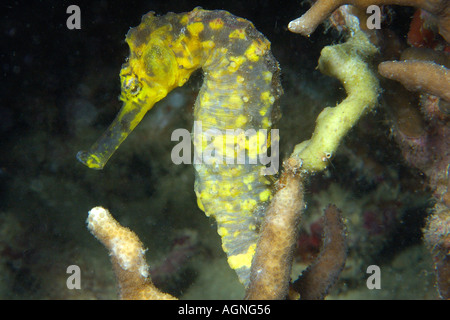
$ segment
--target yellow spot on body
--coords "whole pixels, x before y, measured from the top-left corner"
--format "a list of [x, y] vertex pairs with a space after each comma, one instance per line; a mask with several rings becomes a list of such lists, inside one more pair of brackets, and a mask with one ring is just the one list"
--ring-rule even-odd
[[251, 267], [251, 263], [255, 252], [256, 244], [252, 244], [248, 249], [246, 253], [239, 254], [231, 256], [228, 258], [228, 262], [231, 268], [234, 269], [238, 269], [242, 267], [250, 268]]
[[204, 92], [201, 96], [200, 98], [201, 106], [203, 107], [210, 106], [212, 103], [210, 95], [208, 92]]
[[242, 56], [238, 56], [236, 57], [230, 57], [229, 59], [231, 62], [229, 66], [228, 67], [228, 71], [232, 72], [236, 72], [240, 67], [246, 60], [246, 58]]
[[264, 73], [263, 71], [263, 77], [266, 82], [269, 83], [273, 80], [272, 79], [273, 74], [269, 71], [265, 71]]
[[275, 100], [274, 98], [269, 91], [265, 91], [261, 93], [261, 98], [265, 103], [269, 104], [273, 104]]
[[261, 93], [261, 99], [264, 103], [264, 107], [261, 108], [259, 112], [261, 116], [265, 116], [266, 115], [268, 110], [273, 104], [275, 100], [275, 99], [271, 94], [269, 91], [265, 91]]
[[[223, 197], [230, 196], [231, 194], [232, 184], [225, 182], [220, 184], [219, 189], [217, 193], [214, 194], [218, 194], [216, 195]], [[225, 206], [229, 205], [229, 203], [226, 203]], [[232, 209], [232, 207], [230, 207], [227, 209]]]
[[246, 34], [244, 29], [236, 29], [230, 33], [229, 38], [232, 39], [246, 39]]
[[219, 227], [218, 230], [218, 234], [222, 237], [227, 236], [229, 233], [227, 229], [223, 227]]
[[236, 79], [238, 83], [243, 83], [245, 81], [244, 77], [240, 76], [237, 76], [237, 79]]
[[250, 212], [256, 207], [257, 203], [257, 201], [253, 199], [247, 199], [243, 201], [241, 206], [243, 210]]
[[196, 191], [195, 193], [196, 193], [197, 200], [197, 204], [200, 210], [203, 210], [201, 211], [205, 212], [205, 209], [202, 202], [200, 198], [200, 193]]
[[264, 106], [266, 107], [261, 108], [259, 112], [261, 116], [265, 116], [268, 110], [269, 106]]
[[243, 180], [245, 184], [249, 187], [249, 190], [251, 190], [251, 183], [253, 183], [255, 179], [253, 175], [247, 175]]
[[262, 127], [265, 128], [270, 128], [272, 124], [268, 117], [264, 117], [262, 120]]
[[204, 41], [201, 43], [203, 48], [209, 50], [213, 49], [215, 46], [215, 45], [214, 41], [208, 40], [209, 41]]
[[237, 64], [233, 61], [232, 61], [229, 66], [228, 69], [230, 72], [234, 72], [238, 70], [238, 68]]
[[[233, 205], [230, 203], [226, 203], [225, 205], [225, 209], [229, 212], [233, 212]], [[230, 220], [229, 222], [231, 222]]]
[[197, 37], [202, 30], [203, 32], [204, 26], [202, 22], [194, 22], [196, 23], [189, 24], [187, 27], [188, 31], [190, 32], [192, 36]]
[[266, 41], [262, 41], [260, 40], [258, 41], [254, 40], [250, 46], [249, 46], [245, 52], [245, 56], [251, 61], [255, 62], [258, 61], [260, 56], [264, 55], [266, 51], [270, 49], [270, 42]]
[[262, 191], [259, 195], [260, 200], [263, 202], [268, 201], [271, 196], [271, 191], [269, 189], [265, 189], [267, 190]]
[[187, 24], [189, 20], [188, 15], [183, 15], [180, 20], [180, 22], [182, 25], [186, 25]]
[[241, 114], [241, 115], [238, 116], [236, 120], [235, 125], [238, 128], [240, 128], [246, 124], [248, 120], [246, 116]]
[[[229, 224], [233, 223], [232, 217], [229, 215], [225, 214], [221, 214], [215, 217], [218, 224]], [[225, 241], [223, 238], [223, 243], [225, 243]], [[224, 228], [226, 228], [225, 226]]]
[[216, 127], [217, 123], [217, 119], [214, 117], [209, 117], [207, 122], [208, 122], [209, 125]]
[[223, 28], [224, 24], [224, 21], [222, 19], [218, 18], [215, 19], [209, 22], [209, 27], [214, 30], [218, 30]]
[[231, 109], [240, 109], [242, 107], [243, 103], [241, 97], [237, 95], [233, 95], [229, 97], [229, 102], [227, 106], [228, 107]]

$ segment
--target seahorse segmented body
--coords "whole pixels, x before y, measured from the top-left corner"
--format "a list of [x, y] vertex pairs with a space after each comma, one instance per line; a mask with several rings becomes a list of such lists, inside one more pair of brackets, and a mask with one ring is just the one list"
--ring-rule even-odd
[[[264, 205], [272, 198], [270, 182], [261, 172], [263, 164], [253, 161], [268, 149], [267, 138], [261, 129], [270, 130], [277, 111], [274, 107], [282, 91], [279, 81], [279, 71], [278, 64], [270, 52], [270, 42], [248, 21], [224, 11], [210, 11], [197, 8], [191, 12], [176, 14], [171, 12], [164, 16], [156, 16], [151, 12], [143, 16], [141, 24], [127, 33], [126, 40], [130, 48], [130, 56], [120, 72], [122, 87], [121, 99], [124, 103], [122, 109], [107, 131], [93, 146], [90, 151], [78, 153], [78, 159], [91, 168], [101, 169], [121, 143], [154, 104], [166, 96], [169, 91], [184, 84], [195, 70], [202, 68], [204, 76], [203, 84], [195, 103], [194, 120], [201, 124], [202, 134], [194, 136], [195, 154], [204, 161], [194, 164], [196, 172], [195, 190], [199, 206], [206, 214], [216, 219], [224, 250], [227, 254], [230, 266], [235, 269], [241, 282], [247, 286], [251, 261], [255, 250], [260, 220], [264, 211]], [[223, 154], [216, 150], [226, 150], [227, 155], [237, 156], [239, 148], [244, 151], [244, 162], [225, 163], [218, 160]], [[231, 150], [223, 137], [230, 129], [243, 129], [234, 132], [233, 140], [238, 147]], [[217, 147], [210, 160], [202, 154], [210, 140]], [[209, 140], [205, 132], [223, 133]], [[246, 130], [254, 130], [253, 134], [245, 135]]]

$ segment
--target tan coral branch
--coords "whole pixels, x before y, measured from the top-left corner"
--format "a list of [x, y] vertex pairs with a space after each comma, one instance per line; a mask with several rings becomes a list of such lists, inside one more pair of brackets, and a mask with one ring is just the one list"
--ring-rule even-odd
[[409, 91], [423, 91], [442, 98], [449, 102], [450, 102], [450, 74], [449, 69], [431, 62], [421, 61], [414, 61], [389, 61], [383, 62], [378, 66], [378, 70], [381, 75], [387, 78], [401, 82]]
[[446, 41], [450, 43], [450, 6], [448, 0], [317, 0], [314, 4], [303, 16], [290, 22], [288, 26], [289, 30], [295, 33], [299, 33], [308, 37], [316, 29], [318, 25], [332, 14], [332, 12], [342, 5], [350, 4], [362, 8], [366, 8], [371, 5], [396, 5], [411, 6], [423, 9], [435, 16], [439, 31]]
[[330, 205], [325, 209], [324, 216], [324, 233], [320, 254], [315, 260], [292, 285], [293, 289], [300, 294], [300, 298], [306, 300], [320, 300], [324, 299], [330, 289], [336, 282], [345, 264], [347, 256], [346, 231], [345, 225], [340, 211], [335, 205]]
[[303, 195], [303, 184], [302, 179], [299, 175], [295, 175], [292, 169], [297, 165], [290, 165], [288, 160], [284, 166], [285, 170], [282, 175], [279, 182], [280, 188], [275, 195], [267, 211], [266, 215], [251, 268], [250, 283], [246, 293], [246, 299], [255, 300], [264, 300], [285, 299], [288, 293], [293, 255], [297, 237], [298, 226], [301, 217], [301, 213], [304, 208]]
[[108, 249], [116, 276], [119, 284], [119, 290], [120, 298], [126, 300], [171, 300], [175, 298], [168, 294], [162, 292], [155, 287], [151, 280], [148, 272], [149, 268], [145, 260], [145, 251], [141, 242], [136, 234], [129, 229], [122, 226], [113, 218], [109, 211], [101, 207], [96, 207], [90, 210], [87, 222], [88, 228], [93, 235]]

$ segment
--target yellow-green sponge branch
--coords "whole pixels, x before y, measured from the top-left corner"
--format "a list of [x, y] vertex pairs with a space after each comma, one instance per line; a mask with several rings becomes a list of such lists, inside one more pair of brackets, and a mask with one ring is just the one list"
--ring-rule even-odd
[[301, 170], [309, 173], [319, 171], [326, 168], [329, 160], [336, 151], [338, 146], [343, 138], [363, 114], [370, 110], [375, 106], [379, 92], [379, 85], [377, 79], [368, 66], [367, 61], [377, 52], [377, 48], [371, 43], [365, 33], [358, 30], [345, 43], [326, 47], [322, 50], [319, 62], [319, 68], [322, 73], [335, 77], [341, 81], [348, 95], [337, 107], [327, 107], [321, 112], [316, 121], [316, 127], [311, 139], [296, 145], [292, 156], [301, 166]]

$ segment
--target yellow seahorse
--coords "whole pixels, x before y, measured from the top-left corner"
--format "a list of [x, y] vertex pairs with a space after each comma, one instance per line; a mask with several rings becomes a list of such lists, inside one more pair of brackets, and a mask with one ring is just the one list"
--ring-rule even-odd
[[[143, 16], [141, 24], [127, 33], [126, 40], [130, 48], [130, 55], [120, 72], [122, 91], [120, 98], [123, 102], [123, 107], [112, 124], [88, 152], [78, 152], [77, 158], [90, 168], [102, 169], [114, 152], [156, 102], [162, 99], [173, 89], [184, 84], [195, 70], [202, 68], [204, 77], [203, 83], [195, 104], [194, 117], [196, 123], [201, 123], [202, 133], [194, 137], [194, 146], [198, 153], [204, 152], [210, 139], [204, 132], [212, 130], [224, 134], [230, 129], [241, 129], [233, 132], [232, 140], [238, 147], [230, 148], [229, 141], [216, 134], [211, 144], [216, 147], [211, 160], [194, 164], [196, 172], [195, 191], [200, 209], [216, 219], [219, 233], [222, 238], [222, 246], [227, 255], [230, 266], [236, 271], [243, 285], [248, 285], [249, 271], [256, 245], [259, 225], [266, 205], [272, 196], [270, 181], [260, 172], [264, 165], [255, 163], [255, 159], [267, 150], [268, 145], [267, 136], [260, 133], [270, 129], [278, 111], [277, 101], [282, 92], [279, 80], [279, 66], [270, 51], [270, 43], [249, 21], [235, 16], [226, 11], [210, 11], [197, 8], [190, 12], [157, 16], [152, 12]], [[229, 164], [217, 160], [224, 155], [237, 157], [243, 149], [245, 162]]]

